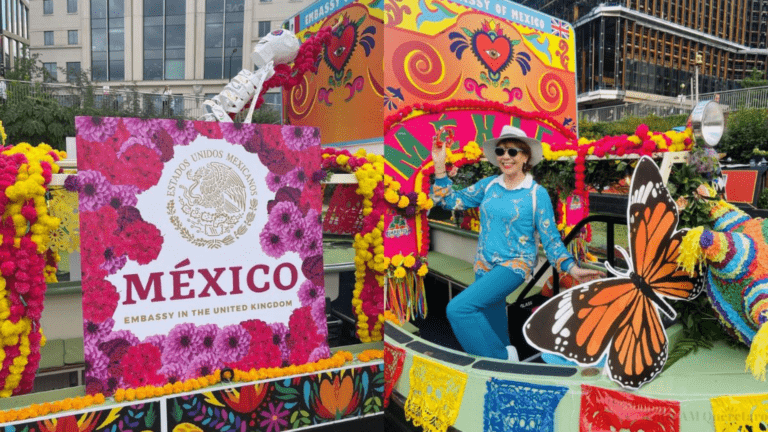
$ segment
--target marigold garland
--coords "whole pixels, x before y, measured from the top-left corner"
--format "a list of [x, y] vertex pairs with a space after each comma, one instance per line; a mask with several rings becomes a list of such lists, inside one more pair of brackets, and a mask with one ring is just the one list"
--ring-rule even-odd
[[[353, 246], [355, 250], [355, 270], [356, 281], [353, 293], [353, 307], [357, 316], [357, 336], [364, 342], [377, 341], [383, 338], [384, 309], [383, 294], [386, 277], [395, 272], [399, 274], [405, 271], [403, 267], [391, 266], [391, 259], [385, 255], [383, 234], [385, 230], [383, 206], [387, 203], [406, 217], [416, 217], [417, 225], [420, 219], [434, 204], [426, 192], [401, 193], [401, 184], [393, 180], [391, 176], [384, 174], [384, 160], [382, 156], [367, 153], [362, 148], [352, 155], [348, 150], [328, 148], [323, 152], [323, 169], [354, 173], [358, 181], [357, 193], [363, 200], [364, 226], [360, 233], [356, 234]], [[428, 270], [425, 249], [419, 247], [420, 257], [411, 257], [413, 274], [408, 283], [414, 286], [423, 284], [422, 279]]]
[[43, 308], [46, 281], [54, 281], [58, 255], [49, 253], [50, 232], [58, 227], [59, 219], [49, 216], [45, 198], [46, 188], [52, 178], [52, 174], [59, 172], [57, 161], [67, 156], [64, 152], [57, 151], [45, 144], [34, 147], [26, 143], [5, 147], [5, 132], [0, 121], [0, 136], [3, 146], [0, 150], [0, 188], [4, 193], [0, 194], [0, 286], [0, 362], [0, 398], [30, 392], [40, 360], [40, 347], [46, 343], [39, 323]]
[[34, 404], [24, 408], [4, 411], [0, 412], [0, 424], [40, 417], [64, 411], [83, 409], [92, 406], [105, 403], [105, 397], [101, 394], [72, 398], [68, 398], [60, 401], [38, 404]]
[[357, 355], [358, 360], [363, 362], [367, 362], [378, 359], [383, 359], [384, 354], [383, 350], [370, 349], [372, 350], [366, 350], [362, 352]]

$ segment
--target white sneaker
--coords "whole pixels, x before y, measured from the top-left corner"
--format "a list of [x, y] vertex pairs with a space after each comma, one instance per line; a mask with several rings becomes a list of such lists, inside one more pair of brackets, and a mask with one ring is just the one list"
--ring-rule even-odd
[[508, 360], [511, 361], [518, 362], [519, 358], [518, 353], [515, 347], [511, 345], [505, 347], [508, 353]]

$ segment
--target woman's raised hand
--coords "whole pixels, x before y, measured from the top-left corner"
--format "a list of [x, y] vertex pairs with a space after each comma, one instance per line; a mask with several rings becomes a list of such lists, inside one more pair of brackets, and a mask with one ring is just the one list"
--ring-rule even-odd
[[432, 144], [432, 159], [434, 164], [435, 176], [439, 178], [445, 176], [446, 172], [446, 168], [447, 150], [446, 152], [447, 143], [444, 143], [440, 138], [441, 133], [442, 129], [433, 137]]

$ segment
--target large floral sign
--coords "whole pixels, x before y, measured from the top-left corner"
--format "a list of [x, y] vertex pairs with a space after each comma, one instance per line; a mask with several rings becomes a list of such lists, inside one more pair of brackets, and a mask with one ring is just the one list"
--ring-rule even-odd
[[79, 191], [83, 266], [83, 305], [87, 393], [111, 394], [118, 389], [164, 384], [208, 375], [224, 367], [246, 370], [297, 365], [329, 357], [323, 280], [320, 176], [314, 172], [320, 168], [320, 131], [308, 127], [86, 117], [77, 117], [78, 175], [66, 185]]

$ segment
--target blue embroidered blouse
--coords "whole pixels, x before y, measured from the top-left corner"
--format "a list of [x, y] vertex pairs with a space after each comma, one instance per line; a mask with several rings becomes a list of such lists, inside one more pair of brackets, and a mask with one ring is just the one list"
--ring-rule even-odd
[[[460, 210], [479, 207], [480, 219], [480, 228], [478, 246], [474, 268], [476, 274], [481, 275], [489, 271], [496, 265], [504, 265], [527, 279], [536, 265], [538, 248], [537, 234], [540, 238], [549, 262], [555, 266], [559, 272], [567, 272], [576, 262], [563, 244], [554, 219], [554, 213], [547, 191], [542, 187], [538, 187], [529, 173], [520, 185], [513, 189], [507, 189], [502, 175], [486, 178], [465, 189], [457, 191], [452, 188], [453, 183], [447, 176], [436, 180], [431, 189], [431, 197], [435, 203], [449, 210]], [[533, 215], [533, 196], [536, 192], [536, 216]]]

